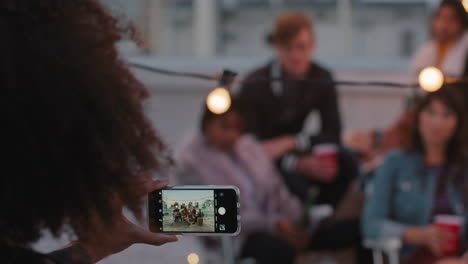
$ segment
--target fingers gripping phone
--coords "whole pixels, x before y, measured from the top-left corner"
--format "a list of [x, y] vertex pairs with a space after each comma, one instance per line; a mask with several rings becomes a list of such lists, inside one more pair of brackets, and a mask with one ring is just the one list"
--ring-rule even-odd
[[205, 236], [222, 235], [237, 235], [240, 231], [240, 214], [239, 191], [237, 187], [233, 186], [177, 186], [151, 192], [148, 196], [148, 203], [149, 229], [153, 232], [159, 232], [173, 234], [185, 234]]

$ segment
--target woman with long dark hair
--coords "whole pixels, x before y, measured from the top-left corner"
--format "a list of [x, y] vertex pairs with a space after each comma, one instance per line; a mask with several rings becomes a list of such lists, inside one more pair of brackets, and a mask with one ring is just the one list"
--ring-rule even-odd
[[[173, 236], [150, 233], [128, 221], [122, 214], [122, 208], [128, 208], [139, 219], [142, 215], [142, 199], [147, 192], [165, 187], [168, 181], [153, 181], [150, 176], [160, 169], [159, 157], [165, 148], [143, 112], [142, 101], [148, 93], [139, 81], [135, 79], [117, 53], [115, 45], [126, 33], [132, 34], [131, 28], [124, 28], [122, 23], [108, 14], [101, 4], [94, 0], [0, 0], [0, 31], [3, 36], [0, 42], [0, 85], [2, 92], [0, 107], [3, 114], [1, 143], [3, 154], [2, 171], [0, 178], [0, 263], [82, 263], [95, 262], [109, 255], [120, 251], [137, 242], [159, 245], [176, 240]], [[78, 240], [65, 248], [48, 255], [39, 254], [30, 249], [31, 244], [40, 238], [43, 230], [48, 230], [57, 236], [66, 231]]]
[[442, 231], [434, 225], [434, 218], [438, 215], [455, 215], [461, 217], [466, 221], [468, 171], [466, 167], [466, 113], [462, 99], [455, 87], [444, 87], [440, 90], [426, 95], [419, 103], [415, 111], [415, 120], [413, 124], [411, 136], [412, 140], [411, 147], [390, 153], [383, 165], [379, 168], [373, 181], [367, 187], [367, 199], [363, 215], [362, 226], [364, 237], [370, 239], [400, 238], [405, 245], [403, 252], [403, 258], [409, 258], [422, 255], [434, 260], [442, 255], [444, 246], [450, 239], [454, 239], [453, 234]]

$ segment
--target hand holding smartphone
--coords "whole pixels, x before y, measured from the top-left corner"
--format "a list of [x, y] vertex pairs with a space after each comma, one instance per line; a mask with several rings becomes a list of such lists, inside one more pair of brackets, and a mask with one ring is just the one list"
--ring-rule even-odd
[[177, 186], [151, 192], [148, 196], [149, 224], [150, 231], [172, 234], [186, 234], [203, 236], [226, 235], [232, 236], [237, 235], [240, 231], [240, 214], [239, 191], [237, 187], [231, 186]]

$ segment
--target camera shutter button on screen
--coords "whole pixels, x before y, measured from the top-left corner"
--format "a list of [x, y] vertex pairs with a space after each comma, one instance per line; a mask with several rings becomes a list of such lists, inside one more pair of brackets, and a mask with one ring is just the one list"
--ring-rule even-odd
[[218, 214], [220, 215], [224, 215], [226, 213], [226, 209], [224, 207], [220, 207], [218, 210]]

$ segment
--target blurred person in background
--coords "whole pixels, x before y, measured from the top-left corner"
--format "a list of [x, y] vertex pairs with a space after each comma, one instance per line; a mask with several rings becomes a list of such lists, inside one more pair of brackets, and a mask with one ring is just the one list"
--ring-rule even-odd
[[[333, 78], [329, 72], [311, 59], [316, 47], [312, 21], [300, 12], [290, 12], [282, 15], [277, 19], [269, 40], [276, 54], [275, 58], [264, 66], [251, 72], [244, 81], [238, 96], [246, 107], [247, 131], [261, 141], [265, 150], [278, 166], [284, 181], [291, 192], [295, 194], [306, 204], [327, 204], [336, 209], [359, 173], [357, 162], [349, 153], [340, 147], [341, 125], [336, 87], [332, 84]], [[320, 250], [339, 249], [347, 247], [359, 247], [361, 243], [359, 235], [359, 220], [352, 217], [317, 229], [309, 245], [309, 249]], [[316, 136], [303, 132], [307, 117], [314, 111], [318, 112], [320, 119], [320, 131]], [[337, 147], [336, 159], [325, 159], [313, 152], [314, 146], [329, 142]], [[357, 235], [345, 237], [341, 234], [344, 230]], [[312, 83], [300, 79], [310, 79], [324, 83]], [[361, 259], [361, 264], [366, 261]]]
[[462, 76], [465, 69], [465, 60], [468, 50], [468, 16], [463, 5], [460, 0], [443, 0], [433, 15], [430, 26], [430, 32], [431, 38], [428, 42], [421, 46], [414, 56], [411, 63], [411, 71], [416, 77], [422, 69], [431, 66], [439, 68], [447, 77], [458, 78]]
[[254, 257], [260, 264], [273, 263], [294, 263], [297, 251], [303, 247], [300, 238], [305, 236], [296, 228], [286, 229], [282, 226], [294, 226], [302, 213], [300, 201], [288, 191], [276, 169], [273, 163], [260, 144], [251, 136], [244, 134], [245, 122], [241, 107], [235, 100], [232, 106], [226, 113], [220, 115], [212, 114], [205, 105], [203, 112], [199, 131], [192, 133], [176, 152], [177, 169], [175, 175], [177, 183], [187, 185], [199, 184], [204, 185], [233, 185], [238, 187], [241, 193], [241, 204], [242, 230], [237, 241], [241, 248], [240, 257]]
[[[109, 15], [99, 2], [92, 0], [0, 0], [0, 31], [5, 36], [0, 43], [0, 48], [3, 52], [0, 62], [0, 85], [3, 94], [0, 106], [3, 115], [1, 144], [4, 155], [0, 180], [0, 262], [8, 264], [32, 263], [51, 264], [93, 263], [125, 249], [136, 242], [158, 245], [178, 240], [175, 236], [151, 233], [127, 220], [122, 214], [123, 208], [128, 208], [140, 220], [142, 216], [142, 202], [148, 192], [166, 187], [168, 181], [153, 181], [149, 175], [157, 172], [160, 168], [164, 147], [143, 111], [142, 101], [147, 95], [146, 89], [138, 82], [119, 58], [115, 45], [129, 30], [120, 27], [122, 23]], [[56, 236], [66, 233], [77, 241], [47, 255], [32, 250], [31, 244], [41, 238], [44, 231], [49, 231]]]
[[309, 251], [332, 250], [355, 247], [360, 240], [360, 234], [356, 226], [347, 224], [329, 227], [325, 226], [317, 226], [319, 219], [305, 227], [300, 221], [303, 216], [303, 208], [297, 197], [289, 192], [277, 170], [264, 148], [255, 138], [245, 133], [245, 113], [237, 100], [225, 114], [217, 115], [211, 112], [205, 106], [201, 121], [200, 131], [190, 135], [176, 152], [177, 169], [175, 175], [177, 183], [190, 185], [197, 184], [232, 185], [238, 186], [241, 192], [242, 215], [242, 230], [238, 242], [240, 249], [240, 256], [244, 258], [252, 257], [261, 263], [292, 263], [299, 254]]
[[[340, 144], [341, 124], [336, 91], [331, 74], [317, 63], [311, 61], [311, 56], [315, 49], [315, 42], [312, 23], [305, 15], [295, 12], [282, 14], [277, 20], [269, 39], [276, 53], [276, 58], [264, 66], [254, 71], [247, 76], [238, 96], [246, 106], [247, 126], [247, 131], [259, 139], [267, 152], [278, 164], [286, 184], [292, 192], [300, 197], [303, 201], [308, 199], [307, 194], [310, 186], [317, 186], [320, 190], [315, 202], [325, 204], [329, 204], [335, 207], [340, 202], [350, 183], [357, 174], [357, 168], [354, 162], [342, 150], [338, 155], [338, 160], [325, 160], [312, 153], [312, 146], [323, 143]], [[309, 135], [302, 132], [307, 118], [312, 111], [317, 111], [320, 117], [321, 131], [316, 135]], [[305, 81], [297, 81], [305, 78], [321, 81], [325, 84], [312, 84]], [[282, 79], [278, 81], [270, 81], [270, 79]]]
[[[413, 57], [410, 67], [411, 74], [416, 78], [423, 68], [433, 66], [439, 68], [447, 77], [458, 78], [468, 75], [468, 35], [467, 31], [468, 27], [468, 16], [460, 0], [443, 0], [435, 12], [431, 19], [430, 28], [431, 39], [426, 43], [422, 45]], [[406, 108], [401, 115], [395, 124], [385, 130], [373, 129], [366, 131], [358, 131], [352, 132], [345, 136], [344, 140], [344, 144], [359, 153], [364, 173], [371, 173], [380, 166], [386, 153], [392, 150], [408, 147], [410, 139], [406, 136], [413, 122], [414, 116], [414, 106], [418, 96], [416, 91], [407, 99]], [[468, 103], [468, 91], [461, 89], [463, 95], [465, 99], [465, 103]]]
[[468, 171], [466, 165], [467, 158], [465, 146], [466, 134], [466, 116], [465, 107], [457, 89], [453, 87], [444, 87], [439, 91], [425, 95], [421, 100], [415, 110], [415, 118], [411, 133], [412, 145], [408, 148], [389, 153], [384, 163], [377, 171], [376, 176], [366, 188], [367, 198], [362, 219], [363, 236], [368, 239], [379, 240], [390, 238], [400, 238], [404, 244], [402, 258], [410, 263], [432, 263], [440, 257], [444, 246], [455, 236], [436, 227], [434, 223], [434, 217], [438, 215], [456, 215], [462, 217], [466, 223], [467, 207]]

